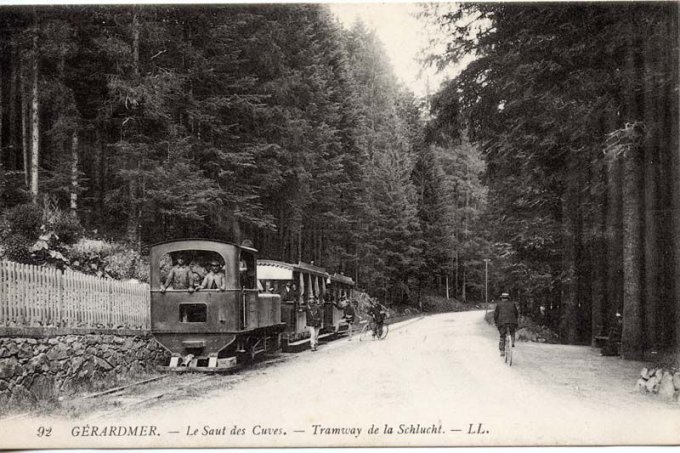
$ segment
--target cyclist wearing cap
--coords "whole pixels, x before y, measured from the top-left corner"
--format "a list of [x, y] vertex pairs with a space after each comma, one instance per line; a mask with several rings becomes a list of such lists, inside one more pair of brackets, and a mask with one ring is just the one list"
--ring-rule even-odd
[[500, 338], [499, 347], [501, 356], [504, 356], [505, 352], [505, 336], [508, 329], [509, 329], [512, 339], [512, 346], [515, 347], [515, 331], [518, 325], [519, 313], [518, 309], [515, 303], [511, 301], [508, 293], [502, 293], [500, 300], [497, 304], [494, 313], [494, 321], [500, 333]]

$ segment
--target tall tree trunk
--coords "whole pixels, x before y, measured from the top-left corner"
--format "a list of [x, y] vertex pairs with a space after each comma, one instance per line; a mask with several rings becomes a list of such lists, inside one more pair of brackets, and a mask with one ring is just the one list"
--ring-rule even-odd
[[[18, 157], [19, 149], [17, 137], [17, 85], [18, 79], [17, 75], [18, 57], [14, 40], [12, 40], [10, 53], [11, 63], [10, 88], [9, 101], [9, 119], [8, 123], [9, 143], [13, 153]], [[25, 163], [23, 163], [24, 167], [25, 169]]]
[[285, 248], [286, 229], [284, 219], [284, 213], [282, 203], [279, 203], [278, 210], [278, 218], [276, 234], [276, 250], [275, 259], [279, 259], [285, 261], [285, 254], [286, 246]]
[[100, 228], [104, 228], [106, 224], [105, 214], [104, 210], [106, 189], [107, 191], [106, 182], [106, 153], [99, 130], [95, 130], [95, 144], [98, 155], [97, 164], [97, 187], [98, 191], [97, 208]]
[[658, 343], [658, 325], [656, 315], [660, 301], [659, 296], [659, 252], [657, 240], [658, 232], [658, 206], [657, 202], [658, 192], [658, 153], [659, 117], [657, 111], [655, 75], [658, 71], [652, 58], [656, 59], [656, 44], [649, 41], [644, 54], [645, 62], [644, 78], [645, 82], [644, 99], [644, 122], [645, 128], [644, 149], [644, 280], [645, 322], [644, 326], [645, 350], [656, 350]]
[[673, 238], [674, 272], [674, 293], [675, 307], [671, 307], [675, 313], [675, 324], [674, 328], [675, 338], [675, 349], [680, 356], [680, 141], [679, 137], [680, 117], [680, 94], [677, 90], [680, 79], [679, 69], [680, 63], [680, 57], [678, 53], [678, 45], [680, 4], [675, 4], [675, 14], [671, 15], [668, 37], [670, 42], [667, 46], [672, 77], [669, 91], [675, 95], [669, 96], [671, 125], [670, 130], [670, 153], [672, 157], [672, 189], [672, 199], [673, 225], [674, 231]]
[[[465, 172], [466, 183], [465, 194], [464, 206], [463, 221], [463, 229], [462, 240], [464, 244], [467, 241], [468, 237], [468, 218], [469, 196], [469, 187], [468, 172], [469, 168], [466, 163]], [[465, 263], [462, 268], [462, 301], [466, 303], [467, 302], [466, 281], [466, 268]]]
[[[20, 109], [21, 119], [21, 133], [23, 161], [24, 179], [26, 188], [30, 188], [30, 171], [31, 165], [28, 140], [28, 108], [27, 101], [26, 84], [22, 75], [22, 71], [20, 70], [19, 80], [20, 82], [20, 90], [19, 99], [21, 107]], [[23, 67], [23, 58], [18, 59]]]
[[623, 242], [623, 227], [621, 223], [621, 214], [623, 202], [622, 190], [623, 184], [623, 167], [620, 160], [614, 151], [610, 151], [605, 158], [607, 169], [607, 229], [606, 233], [607, 249], [607, 285], [606, 290], [607, 304], [603, 326], [606, 332], [613, 324], [617, 312], [623, 311], [623, 296], [622, 292], [623, 286], [623, 257], [621, 253], [621, 246]]
[[235, 215], [232, 212], [232, 231], [233, 241], [237, 244], [241, 244], [242, 240], [244, 239], [241, 230], [239, 222]]
[[452, 261], [455, 260], [455, 263], [452, 263], [454, 273], [453, 292], [455, 300], [459, 298], [459, 250], [460, 246], [459, 237], [460, 232], [458, 215], [459, 203], [458, 185], [454, 185], [454, 201], [452, 217], [453, 232], [455, 248], [455, 252]]
[[13, 153], [10, 147], [8, 147], [7, 154], [3, 152], [3, 127], [3, 118], [4, 100], [2, 95], [3, 91], [3, 81], [2, 72], [3, 68], [0, 63], [0, 166], [2, 163], [2, 159], [5, 154], [7, 155], [8, 168], [15, 171], [16, 164], [13, 160]]
[[455, 255], [454, 277], [454, 298], [458, 298], [460, 293], [459, 284], [459, 252], [460, 251], [456, 250]]
[[592, 320], [590, 316], [591, 309], [590, 290], [591, 278], [589, 274], [592, 265], [585, 251], [584, 238], [584, 217], [583, 212], [585, 208], [583, 206], [584, 180], [589, 180], [590, 167], [589, 162], [581, 160], [581, 156], [579, 156], [579, 168], [587, 167], [587, 170], [576, 170], [577, 178], [576, 206], [573, 212], [575, 218], [574, 231], [575, 261], [574, 265], [576, 282], [576, 293], [574, 303], [574, 310], [571, 320], [571, 329], [575, 334], [574, 343], [582, 344], [589, 334], [591, 326]]
[[73, 131], [72, 135], [71, 152], [71, 185], [70, 204], [71, 214], [77, 218], [78, 196], [78, 191], [79, 187], [78, 180], [78, 159], [79, 161], [78, 143], [79, 139], [77, 131]]
[[139, 55], [140, 26], [139, 17], [139, 11], [137, 6], [133, 6], [132, 27], [132, 37], [133, 41], [132, 45], [133, 65], [133, 74], [137, 79], [140, 75], [139, 62], [140, 64]]
[[641, 152], [638, 134], [634, 127], [629, 127], [626, 132], [623, 159], [624, 170], [623, 185], [623, 247], [624, 291], [622, 354], [625, 359], [638, 359], [642, 357], [643, 335], [642, 275], [641, 271], [643, 263], [642, 236], [642, 229], [643, 181]]
[[[576, 257], [576, 214], [577, 204], [575, 200], [577, 189], [574, 188], [574, 163], [569, 161], [567, 173], [567, 187], [562, 197], [562, 217], [561, 221], [562, 233], [562, 259], [560, 293], [560, 304], [561, 308], [560, 321], [560, 335], [565, 342], [572, 344], [577, 342], [576, 316], [577, 312], [577, 305]], [[570, 156], [570, 160], [575, 159]]]
[[[604, 324], [605, 302], [606, 270], [607, 266], [606, 257], [606, 196], [599, 197], [600, 201], [595, 203], [597, 207], [594, 220], [592, 226], [592, 235], [594, 242], [593, 246], [590, 252], [591, 258], [591, 274], [592, 278], [591, 291], [591, 340], [594, 341], [594, 337], [601, 334], [600, 330]], [[597, 184], [606, 177], [606, 172], [593, 172], [594, 175], [592, 184]]]
[[[606, 287], [606, 269], [608, 265], [606, 258], [606, 241], [607, 225], [606, 221], [607, 207], [607, 192], [594, 189], [600, 187], [604, 181], [607, 186], [607, 166], [601, 155], [602, 149], [595, 149], [591, 159], [591, 179], [589, 184], [591, 189], [590, 193], [594, 203], [595, 210], [591, 225], [592, 245], [589, 249], [590, 258], [591, 292], [590, 296], [591, 302], [591, 341], [594, 346], [595, 336], [601, 335], [605, 317], [606, 299], [605, 295]], [[608, 131], [608, 122], [607, 118], [608, 112], [603, 112], [600, 132], [603, 137]]]
[[297, 261], [300, 262], [302, 261], [302, 226], [300, 225], [296, 228], [298, 228], [297, 233]]
[[[135, 156], [132, 163], [133, 168], [136, 167], [137, 173], [132, 175], [129, 183], [130, 211], [127, 224], [127, 238], [130, 243], [139, 245], [140, 241], [139, 234], [139, 225], [141, 210], [139, 199], [139, 172], [141, 169], [141, 160], [140, 156]], [[138, 82], [140, 73], [139, 66], [139, 50], [140, 28], [138, 12], [138, 7], [134, 5], [132, 20], [132, 49], [133, 63], [133, 77]], [[140, 151], [135, 149], [134, 154]]]
[[674, 157], [673, 174], [674, 185], [673, 196], [673, 226], [674, 230], [673, 239], [673, 247], [674, 269], [672, 281], [674, 282], [674, 294], [675, 306], [670, 308], [675, 311], [675, 324], [674, 328], [675, 346], [676, 351], [680, 356], [680, 143], [678, 139], [678, 133], [677, 126], [680, 120], [678, 113], [678, 99], [673, 109], [673, 121], [676, 126], [673, 131], [671, 151]]
[[639, 71], [635, 57], [635, 38], [637, 30], [631, 20], [628, 27], [626, 54], [626, 65], [624, 75], [623, 93], [624, 103], [624, 118], [629, 122], [619, 135], [624, 167], [623, 182], [623, 269], [624, 273], [623, 296], [623, 315], [622, 356], [628, 359], [642, 359], [644, 341], [643, 274], [644, 254], [642, 241], [644, 192], [642, 138], [637, 123], [640, 118], [639, 104], [636, 95], [636, 83], [645, 72]]
[[39, 188], [39, 167], [40, 145], [39, 110], [39, 86], [38, 88], [39, 70], [38, 34], [37, 23], [36, 28], [33, 38], [32, 51], [32, 84], [31, 107], [31, 130], [32, 134], [31, 141], [31, 187], [30, 185], [32, 199], [35, 204], [38, 200]]

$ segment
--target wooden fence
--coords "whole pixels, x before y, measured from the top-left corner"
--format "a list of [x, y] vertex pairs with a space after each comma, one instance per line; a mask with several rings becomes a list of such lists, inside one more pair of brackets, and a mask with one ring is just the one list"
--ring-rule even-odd
[[67, 270], [63, 273], [55, 269], [21, 264], [8, 261], [0, 261], [0, 326], [43, 326], [66, 327], [148, 329], [150, 325], [150, 302], [148, 285], [100, 278]]

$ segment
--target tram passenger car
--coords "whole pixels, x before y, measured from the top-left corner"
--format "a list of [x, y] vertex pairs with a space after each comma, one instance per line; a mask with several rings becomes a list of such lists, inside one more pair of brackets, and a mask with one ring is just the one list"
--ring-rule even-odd
[[[323, 268], [301, 262], [293, 264], [272, 260], [257, 260], [259, 286], [263, 291], [277, 293], [282, 295], [281, 310], [281, 318], [286, 327], [282, 337], [282, 347], [284, 351], [294, 351], [306, 346], [309, 341], [309, 332], [306, 326], [306, 307], [310, 300], [316, 297], [320, 303], [325, 304], [326, 284], [330, 276]], [[324, 315], [322, 330], [328, 326]], [[291, 291], [286, 291], [286, 283], [290, 283]]]
[[[286, 326], [281, 321], [281, 305], [280, 296], [276, 294], [262, 294], [258, 291], [257, 282], [256, 249], [224, 242], [209, 240], [179, 240], [161, 243], [152, 247], [150, 252], [151, 330], [156, 340], [173, 355], [169, 367], [183, 365], [189, 367], [228, 368], [240, 362], [253, 360], [258, 353], [280, 349], [281, 334]], [[191, 277], [190, 288], [162, 288], [173, 265], [180, 256], [189, 267]], [[223, 284], [220, 288], [199, 288], [211, 264], [220, 273]]]

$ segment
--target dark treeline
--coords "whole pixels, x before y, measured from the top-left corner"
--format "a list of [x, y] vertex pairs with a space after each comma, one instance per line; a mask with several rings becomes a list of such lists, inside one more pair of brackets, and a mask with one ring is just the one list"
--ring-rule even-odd
[[467, 127], [473, 142], [481, 145], [488, 167], [484, 177], [489, 189], [489, 217], [496, 240], [493, 266], [500, 272], [499, 279], [531, 310], [545, 304], [548, 320], [568, 343], [584, 343], [613, 325], [617, 311], [623, 314], [623, 356], [640, 357], [645, 353], [680, 346], [680, 152], [678, 140], [678, 5], [672, 2], [635, 4], [469, 4], [447, 11], [429, 9], [425, 15], [450, 31], [447, 52], [432, 59], [443, 66], [473, 52], [477, 57], [446, 89], [451, 94], [438, 115], [455, 131]]
[[[481, 297], [480, 265], [473, 248], [463, 246], [484, 204], [479, 175], [483, 167], [473, 147], [451, 140], [446, 145], [428, 146], [419, 102], [397, 84], [380, 43], [360, 22], [348, 31], [339, 26], [325, 7], [312, 5], [225, 6], [3, 7], [0, 11], [0, 146], [2, 150], [2, 204], [6, 213], [2, 236], [6, 258], [28, 261], [36, 258], [27, 253], [40, 232], [36, 227], [45, 211], [69, 213], [67, 234], [72, 242], [80, 225], [86, 237], [124, 242], [142, 255], [149, 244], [180, 237], [205, 237], [238, 242], [250, 238], [263, 258], [312, 262], [357, 278], [359, 285], [390, 303], [414, 303], [434, 286], [442, 295], [448, 286], [453, 295]], [[18, 219], [36, 217], [35, 225]], [[29, 206], [48, 206], [37, 213]]]
[[[527, 312], [540, 313], [567, 343], [585, 343], [614, 325], [616, 312], [623, 313], [623, 355], [632, 358], [680, 344], [680, 164], [678, 137], [678, 10], [673, 3], [636, 4], [464, 4], [459, 7], [426, 6], [424, 16], [448, 31], [446, 51], [431, 58], [442, 67], [474, 55], [464, 71], [427, 100], [427, 106], [397, 84], [379, 40], [359, 22], [347, 31], [320, 5], [276, 5], [13, 8], [0, 9], [0, 113], [2, 253], [10, 259], [29, 261], [38, 236], [53, 228], [65, 243], [81, 237], [126, 242], [129, 253], [143, 253], [149, 244], [179, 237], [204, 237], [234, 241], [251, 240], [264, 258], [312, 262], [356, 278], [360, 286], [389, 303], [416, 304], [432, 293], [475, 301], [484, 300], [484, 259], [489, 258], [490, 294], [508, 289]], [[54, 250], [71, 259], [89, 248], [81, 243], [71, 255], [67, 247]]]

